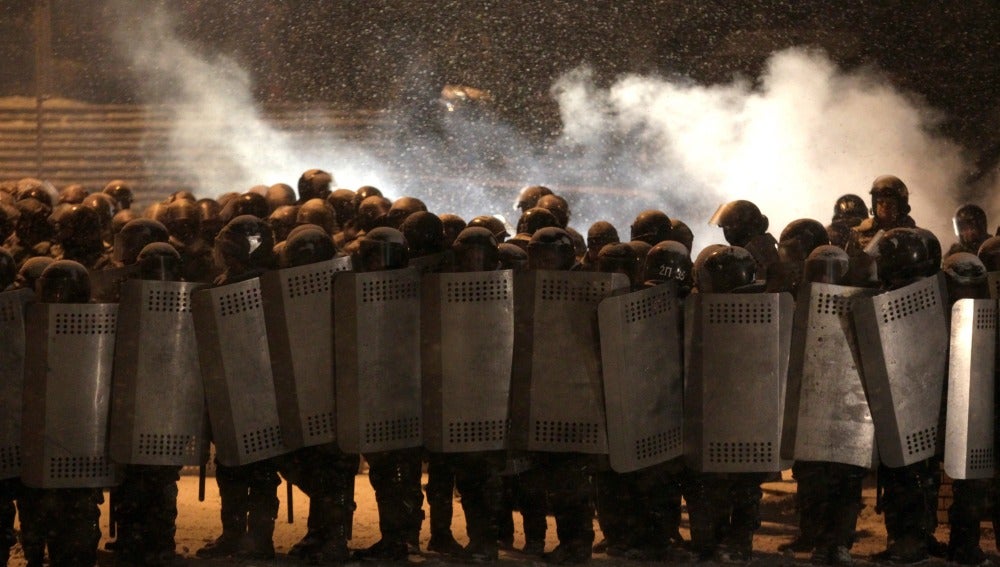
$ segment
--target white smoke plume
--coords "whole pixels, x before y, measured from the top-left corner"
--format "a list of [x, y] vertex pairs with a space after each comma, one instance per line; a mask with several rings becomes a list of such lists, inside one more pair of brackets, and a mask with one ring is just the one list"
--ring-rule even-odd
[[[696, 234], [695, 253], [709, 243], [722, 241], [722, 232], [706, 223], [719, 204], [736, 199], [753, 200], [770, 219], [770, 230], [776, 237], [787, 223], [804, 216], [828, 223], [836, 198], [854, 192], [866, 198], [872, 180], [880, 174], [896, 174], [910, 187], [913, 219], [938, 235], [945, 247], [952, 241], [949, 222], [965, 167], [959, 146], [934, 134], [938, 117], [915, 98], [898, 91], [875, 72], [842, 72], [821, 52], [793, 49], [774, 54], [757, 83], [739, 79], [727, 84], [707, 86], [655, 77], [624, 76], [608, 88], [597, 87], [586, 67], [566, 74], [552, 87], [564, 122], [560, 139], [546, 148], [533, 148], [510, 127], [490, 120], [454, 121], [443, 125], [451, 142], [429, 147], [425, 138], [407, 145], [405, 132], [396, 133], [394, 156], [379, 160], [334, 131], [306, 143], [268, 124], [253, 102], [250, 75], [227, 57], [201, 53], [177, 37], [169, 14], [159, 11], [141, 17], [142, 29], [123, 31], [122, 43], [136, 72], [148, 86], [149, 101], [170, 103], [172, 114], [171, 155], [189, 160], [195, 193], [214, 195], [282, 181], [293, 185], [303, 171], [317, 167], [333, 172], [339, 186], [376, 185], [390, 197], [408, 194], [424, 199], [434, 212], [454, 212], [467, 219], [479, 214], [503, 213], [512, 218], [511, 204], [520, 186], [543, 183], [568, 198], [573, 209], [572, 225], [583, 233], [596, 220], [609, 220], [627, 240], [631, 220], [644, 209], [657, 208], [687, 223]], [[228, 155], [226, 168], [198, 162], [199, 155]]]
[[640, 153], [646, 175], [628, 180], [643, 190], [656, 192], [662, 210], [689, 223], [698, 238], [695, 249], [721, 239], [721, 231], [704, 226], [718, 205], [736, 199], [751, 199], [768, 217], [775, 237], [789, 221], [806, 217], [829, 222], [835, 200], [844, 193], [857, 193], [867, 200], [871, 181], [880, 174], [895, 174], [909, 186], [912, 215], [918, 224], [934, 231], [946, 246], [952, 239], [948, 222], [965, 169], [959, 146], [934, 134], [938, 117], [915, 99], [899, 92], [873, 72], [841, 72], [821, 53], [795, 49], [773, 54], [757, 88], [740, 79], [726, 85], [702, 86], [639, 76], [625, 76], [605, 91], [594, 88], [585, 69], [563, 77], [557, 87], [565, 128], [565, 142], [582, 145], [592, 157], [607, 149], [609, 140], [627, 139]]

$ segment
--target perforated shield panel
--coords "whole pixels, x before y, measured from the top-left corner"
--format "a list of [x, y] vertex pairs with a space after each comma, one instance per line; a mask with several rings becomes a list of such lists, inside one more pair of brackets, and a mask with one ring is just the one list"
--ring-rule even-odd
[[799, 290], [800, 301], [795, 312], [782, 443], [782, 456], [787, 459], [844, 463], [869, 468], [875, 465], [874, 426], [861, 377], [859, 356], [851, 327], [852, 302], [856, 298], [874, 295], [875, 291], [870, 289], [811, 283]]
[[672, 283], [603, 300], [599, 307], [600, 338], [610, 464], [616, 472], [631, 472], [680, 456], [683, 450], [682, 428], [683, 412], [682, 340], [680, 307]]
[[771, 472], [780, 470], [780, 438], [793, 315], [793, 300], [789, 293], [775, 294], [698, 294], [688, 298], [685, 310], [685, 455], [691, 467], [701, 472]]
[[988, 280], [988, 285], [990, 293], [990, 297], [994, 300], [1000, 299], [1000, 272], [990, 272], [987, 274]]
[[506, 440], [513, 343], [513, 280], [511, 271], [429, 274], [422, 279], [421, 329], [423, 382], [424, 442], [429, 450], [439, 452], [458, 452], [503, 450], [506, 446]]
[[192, 293], [194, 319], [200, 366], [204, 382], [206, 401], [217, 458], [225, 466], [239, 466], [287, 453], [278, 416], [276, 393], [272, 376], [259, 278], [199, 291]]
[[346, 452], [371, 452], [416, 447], [422, 444], [420, 336], [420, 274], [414, 268], [400, 270], [341, 274], [334, 280], [334, 323], [338, 445]]
[[442, 273], [450, 270], [454, 260], [454, 255], [451, 249], [440, 253], [424, 255], [416, 257], [410, 259], [408, 264], [410, 268], [416, 269], [421, 274]]
[[346, 257], [267, 273], [261, 279], [268, 340], [282, 430], [286, 445], [290, 449], [333, 442], [336, 438], [335, 417], [335, 390], [333, 372], [332, 287], [334, 275], [351, 269], [350, 257]]
[[992, 478], [995, 471], [995, 430], [994, 426], [995, 408], [995, 365], [997, 317], [996, 300], [961, 299], [952, 306], [944, 462], [947, 475], [955, 479], [971, 479]]
[[77, 488], [110, 486], [116, 483], [114, 468], [108, 456], [107, 442], [111, 387], [111, 377], [118, 309], [117, 304], [34, 304], [28, 306], [26, 328], [25, 380], [23, 390], [22, 441], [22, 481], [29, 486], [40, 488]]
[[629, 286], [624, 275], [582, 272], [537, 271], [515, 275], [515, 334], [511, 400], [511, 447], [518, 450], [606, 454], [608, 450], [597, 316], [597, 308], [601, 300]]
[[115, 354], [110, 438], [110, 455], [118, 463], [150, 465], [197, 465], [206, 461], [208, 454], [207, 425], [205, 417], [205, 395], [195, 339], [191, 297], [193, 291], [203, 286], [191, 283], [131, 280], [122, 286]]
[[134, 277], [139, 273], [139, 267], [137, 263], [132, 265], [123, 267], [100, 270], [90, 271], [91, 296], [95, 301], [116, 303], [120, 301], [122, 287], [125, 282]]
[[19, 476], [21, 465], [21, 436], [22, 390], [24, 371], [25, 341], [25, 307], [34, 296], [29, 289], [0, 293], [0, 363], [0, 431], [0, 480]]
[[949, 335], [944, 298], [944, 275], [934, 277], [923, 279], [905, 287], [868, 298], [859, 298], [854, 305], [853, 316], [862, 363], [862, 373], [875, 428], [876, 440], [881, 461], [891, 467], [902, 467], [935, 455], [938, 438], [938, 418], [948, 362], [947, 353]]

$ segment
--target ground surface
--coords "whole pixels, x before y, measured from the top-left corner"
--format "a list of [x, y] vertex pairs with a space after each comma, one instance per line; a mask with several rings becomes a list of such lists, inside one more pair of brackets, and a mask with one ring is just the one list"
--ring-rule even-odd
[[[194, 556], [195, 551], [218, 535], [220, 530], [218, 493], [213, 479], [208, 479], [205, 502], [197, 501], [197, 476], [183, 476], [180, 483], [179, 512], [177, 523], [177, 548], [180, 558], [176, 565], [235, 565], [231, 560], [201, 560]], [[797, 530], [793, 499], [795, 484], [786, 471], [784, 480], [764, 484], [763, 525], [754, 538], [755, 558], [752, 565], [771, 567], [808, 563], [808, 554], [786, 555], [776, 551], [779, 545], [793, 538]], [[293, 508], [294, 523], [287, 524], [286, 484], [282, 484], [278, 491], [282, 502], [274, 537], [278, 557], [275, 561], [239, 563], [246, 566], [260, 565], [293, 566], [306, 564], [284, 556], [288, 549], [301, 538], [305, 531], [308, 500], [301, 492], [295, 491]], [[885, 532], [882, 517], [874, 513], [874, 487], [866, 487], [864, 495], [866, 505], [858, 521], [858, 540], [851, 552], [862, 566], [867, 562], [867, 557], [885, 547]], [[378, 539], [378, 527], [374, 496], [366, 475], [362, 474], [357, 479], [356, 497], [358, 509], [354, 519], [354, 535], [351, 548], [367, 547]], [[514, 552], [501, 552], [500, 564], [543, 564], [538, 558]], [[992, 530], [983, 525], [983, 547], [993, 562], [999, 562]], [[644, 565], [640, 562], [629, 561], [596, 554], [592, 562], [599, 566]], [[466, 542], [461, 505], [455, 505], [454, 533], [459, 541]], [[410, 556], [410, 562], [444, 565], [448, 563], [432, 552], [418, 556]], [[555, 547], [556, 541], [553, 519], [549, 518], [547, 549]], [[18, 546], [9, 564], [13, 567], [23, 567], [25, 563]], [[523, 534], [520, 530], [520, 518], [515, 514], [516, 535], [515, 547], [523, 546]], [[113, 554], [102, 552], [100, 562], [101, 567], [114, 565]], [[428, 526], [425, 521], [420, 543], [425, 550], [429, 536]], [[107, 507], [106, 503], [102, 512], [103, 532], [107, 542]], [[947, 527], [938, 528], [937, 538], [947, 542]], [[931, 567], [945, 565], [944, 561], [935, 560], [922, 564]], [[681, 531], [688, 538], [686, 521]], [[597, 539], [602, 539], [598, 530]]]

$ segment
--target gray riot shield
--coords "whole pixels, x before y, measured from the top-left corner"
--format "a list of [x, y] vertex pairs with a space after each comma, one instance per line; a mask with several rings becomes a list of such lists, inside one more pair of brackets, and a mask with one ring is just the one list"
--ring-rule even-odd
[[794, 306], [790, 293], [774, 294], [696, 294], [687, 299], [685, 310], [685, 453], [689, 466], [700, 472], [773, 472], [781, 470], [780, 441]]
[[503, 450], [506, 446], [510, 382], [513, 348], [513, 279], [511, 270], [490, 272], [427, 274], [422, 278], [421, 330], [423, 382], [422, 389], [425, 446], [431, 451], [451, 453], [458, 452]]
[[874, 295], [877, 290], [812, 283], [800, 289], [794, 318], [782, 441], [782, 457], [787, 459], [844, 463], [869, 468], [875, 465], [874, 425], [861, 378], [859, 355], [851, 327], [851, 310], [854, 298]]
[[194, 320], [200, 367], [204, 383], [206, 401], [217, 458], [224, 466], [238, 466], [277, 456], [287, 452], [282, 435], [271, 368], [259, 278], [198, 291], [192, 294]]
[[599, 304], [600, 343], [610, 464], [615, 471], [623, 473], [635, 471], [682, 455], [683, 386], [681, 312], [674, 285], [668, 284], [605, 299]]
[[1000, 299], [1000, 272], [990, 272], [987, 274], [990, 297], [994, 300]]
[[0, 363], [0, 480], [19, 476], [21, 467], [21, 436], [22, 390], [24, 371], [25, 341], [25, 307], [33, 298], [33, 293], [28, 289], [0, 293]]
[[198, 465], [208, 460], [208, 446], [204, 386], [199, 364], [191, 307], [191, 293], [203, 285], [192, 283], [131, 280], [123, 284], [118, 316], [117, 343], [115, 350], [109, 444], [111, 457], [118, 463], [173, 466]]
[[961, 299], [952, 307], [944, 461], [945, 471], [953, 479], [973, 479], [992, 478], [995, 471], [994, 418], [995, 367], [997, 308], [995, 300]]
[[454, 261], [454, 255], [451, 250], [447, 250], [439, 253], [420, 256], [409, 259], [408, 266], [415, 269], [422, 274], [439, 273], [449, 271]]
[[115, 470], [109, 457], [107, 443], [112, 371], [118, 304], [36, 304], [28, 306], [26, 327], [25, 378], [23, 388], [22, 440], [22, 481], [29, 486], [39, 488], [92, 488], [110, 486], [116, 483]]
[[516, 450], [608, 454], [597, 315], [598, 304], [613, 293], [629, 289], [625, 275], [586, 272], [535, 271], [515, 275], [515, 323], [514, 360], [512, 373], [510, 446]]
[[944, 295], [944, 275], [926, 278], [902, 288], [867, 298], [856, 298], [853, 310], [853, 318], [862, 364], [862, 374], [875, 427], [876, 440], [881, 461], [890, 467], [902, 467], [928, 458], [935, 455], [939, 433], [938, 420], [948, 361], [948, 325]]
[[116, 303], [120, 301], [122, 287], [125, 282], [135, 277], [139, 272], [139, 264], [133, 264], [128, 266], [101, 270], [95, 270], [89, 271], [91, 287], [91, 296], [95, 301]]
[[333, 442], [336, 438], [335, 394], [333, 371], [332, 286], [334, 274], [352, 269], [349, 256], [322, 262], [265, 273], [261, 278], [265, 319], [280, 422], [286, 445], [290, 449]]
[[334, 351], [337, 405], [337, 436], [340, 449], [350, 453], [364, 453], [416, 447], [422, 446], [420, 336], [420, 274], [415, 268], [398, 270], [341, 274], [334, 280]]

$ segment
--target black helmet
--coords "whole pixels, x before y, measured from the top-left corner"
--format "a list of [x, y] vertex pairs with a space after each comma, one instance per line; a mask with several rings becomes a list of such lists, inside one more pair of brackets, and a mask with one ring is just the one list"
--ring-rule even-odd
[[523, 212], [535, 207], [538, 201], [542, 196], [549, 195], [553, 193], [549, 188], [539, 185], [528, 186], [522, 189], [514, 205], [514, 209], [518, 209]]
[[923, 266], [923, 276], [928, 277], [934, 275], [941, 269], [942, 259], [942, 248], [938, 239], [931, 231], [917, 226], [914, 230], [922, 240], [927, 250], [928, 257]]
[[346, 226], [348, 222], [354, 219], [357, 213], [357, 208], [354, 203], [355, 192], [348, 189], [340, 188], [333, 191], [327, 198], [327, 202], [334, 210], [337, 222], [337, 226], [342, 228]]
[[168, 205], [174, 202], [179, 201], [189, 201], [193, 203], [197, 201], [196, 197], [194, 195], [191, 191], [185, 190], [179, 190], [170, 194], [167, 200], [165, 201]]
[[112, 220], [111, 229], [112, 237], [120, 232], [124, 225], [133, 220], [141, 217], [136, 213], [134, 209], [123, 209], [116, 213]]
[[41, 202], [51, 208], [55, 204], [57, 193], [50, 183], [34, 178], [21, 178], [17, 183], [17, 199], [20, 200], [32, 198]]
[[272, 228], [276, 243], [282, 242], [286, 240], [292, 230], [297, 224], [297, 220], [299, 207], [296, 205], [283, 205], [276, 208], [268, 218], [268, 222]]
[[200, 225], [200, 218], [199, 209], [195, 202], [184, 199], [178, 199], [167, 205], [163, 224], [171, 235], [181, 242], [188, 243], [199, 237]]
[[297, 212], [296, 224], [312, 224], [318, 226], [331, 235], [337, 232], [336, 216], [332, 207], [328, 205], [325, 200], [316, 198], [306, 201], [300, 205]]
[[495, 216], [485, 215], [475, 217], [469, 221], [467, 227], [482, 227], [491, 231], [499, 243], [503, 243], [510, 235], [504, 222]]
[[222, 220], [221, 215], [221, 207], [220, 203], [213, 199], [206, 198], [196, 201], [199, 210], [200, 224], [200, 232], [203, 239], [208, 243], [212, 243], [225, 224]]
[[911, 211], [908, 201], [909, 192], [907, 186], [897, 177], [890, 175], [882, 175], [875, 179], [870, 190], [871, 200], [871, 214], [875, 215], [878, 201], [882, 199], [893, 199], [897, 201], [898, 205], [898, 214], [899, 218], [905, 217]]
[[693, 233], [688, 225], [679, 219], [673, 218], [671, 220], [671, 239], [681, 243], [683, 245], [689, 250], [693, 248], [694, 237]]
[[17, 273], [16, 280], [16, 284], [18, 288], [35, 290], [37, 281], [41, 274], [49, 265], [55, 261], [52, 257], [46, 256], [35, 256], [24, 261]]
[[102, 191], [102, 193], [106, 194], [114, 200], [116, 210], [130, 209], [134, 199], [134, 194], [129, 184], [122, 180], [113, 180], [106, 185]]
[[4, 203], [0, 203], [0, 246], [15, 232], [19, 215], [18, 209], [15, 206]]
[[280, 253], [280, 265], [285, 268], [305, 265], [332, 259], [336, 256], [336, 249], [330, 236], [319, 226], [308, 224], [302, 224], [291, 231]]
[[535, 232], [531, 237], [527, 247], [529, 269], [536, 270], [569, 270], [575, 263], [575, 249], [571, 238], [565, 230], [557, 227], [545, 227]]
[[17, 271], [17, 265], [12, 255], [4, 248], [0, 248], [0, 292], [4, 291], [16, 281]]
[[102, 228], [99, 214], [96, 210], [83, 204], [71, 205], [60, 215], [58, 225], [58, 241], [65, 246], [74, 247], [87, 247], [101, 241]]
[[498, 247], [499, 262], [501, 269], [509, 269], [515, 272], [522, 272], [528, 270], [528, 256], [525, 250], [513, 244], [507, 243], [501, 243]]
[[152, 242], [143, 247], [137, 257], [136, 262], [140, 268], [140, 277], [145, 280], [168, 281], [177, 281], [181, 280], [180, 274], [181, 270], [181, 258], [177, 250], [169, 244], [164, 242]]
[[677, 241], [668, 240], [659, 243], [652, 247], [647, 254], [645, 260], [643, 280], [647, 282], [656, 282], [677, 281], [680, 289], [689, 290], [693, 284], [692, 270], [693, 266], [689, 251], [684, 245]]
[[[14, 206], [18, 213], [16, 219], [15, 230], [19, 239], [27, 245], [33, 245], [52, 237], [53, 229], [48, 219], [52, 211], [51, 207], [36, 199], [24, 199], [16, 202]], [[82, 207], [82, 205], [72, 205], [72, 207]]]
[[813, 250], [820, 246], [830, 244], [829, 238], [826, 228], [818, 221], [811, 219], [798, 219], [789, 223], [781, 233], [778, 245], [779, 257], [786, 262], [803, 262]]
[[82, 264], [71, 260], [59, 260], [51, 263], [43, 270], [36, 282], [36, 297], [39, 302], [48, 303], [87, 303], [90, 298], [91, 289], [88, 271]]
[[986, 267], [976, 255], [964, 252], [958, 252], [947, 257], [943, 262], [942, 269], [946, 277], [950, 301], [954, 302], [962, 298], [984, 299], [989, 297], [989, 287]]
[[266, 219], [270, 213], [270, 208], [264, 196], [258, 193], [250, 192], [246, 192], [233, 199], [227, 206], [228, 211], [230, 216], [230, 220], [241, 215], [251, 215], [261, 219]]
[[985, 211], [980, 207], [974, 204], [966, 204], [959, 207], [956, 211], [953, 217], [953, 225], [955, 234], [964, 245], [971, 245], [977, 248], [988, 236], [987, 219]]
[[723, 229], [725, 239], [733, 246], [744, 246], [755, 237], [766, 233], [769, 223], [767, 218], [754, 203], [746, 200], [736, 200], [720, 206], [708, 223], [718, 226]]
[[216, 263], [223, 269], [270, 269], [274, 264], [273, 248], [274, 244], [272, 231], [266, 222], [252, 215], [241, 215], [231, 220], [219, 233], [215, 240], [214, 253]]
[[[366, 185], [356, 189], [353, 201], [355, 210], [359, 210], [361, 205], [367, 198], [375, 196], [379, 197], [383, 197], [382, 191], [375, 187]], [[391, 203], [387, 206], [391, 208]]]
[[596, 264], [597, 271], [605, 273], [620, 273], [626, 275], [629, 279], [631, 284], [635, 286], [635, 281], [639, 264], [635, 250], [627, 244], [623, 243], [611, 243], [603, 247], [599, 252]]
[[844, 285], [847, 279], [850, 266], [850, 258], [844, 250], [836, 246], [830, 245], [823, 245], [815, 248], [804, 261], [803, 278], [806, 282], [823, 283], [835, 285]]
[[672, 227], [671, 221], [665, 213], [658, 210], [650, 209], [641, 212], [634, 220], [630, 228], [630, 240], [639, 240], [650, 244], [651, 246], [663, 241], [671, 239]]
[[596, 221], [588, 230], [586, 239], [588, 251], [589, 261], [596, 262], [597, 256], [602, 248], [609, 244], [621, 242], [616, 228], [611, 223], [604, 221]]
[[561, 228], [567, 228], [570, 218], [570, 211], [568, 203], [563, 197], [553, 194], [548, 195], [544, 195], [537, 200], [536, 207], [547, 209], [556, 217], [558, 224]]
[[832, 222], [842, 222], [851, 227], [857, 226], [862, 221], [868, 218], [868, 208], [862, 197], [855, 194], [844, 194], [835, 201]]
[[977, 255], [986, 267], [987, 271], [991, 272], [996, 271], [1000, 271], [1000, 236], [993, 236], [984, 241], [978, 250]]
[[447, 248], [452, 246], [458, 235], [467, 227], [467, 223], [460, 216], [449, 213], [438, 215], [443, 225], [444, 237], [444, 242]]
[[462, 272], [490, 271], [497, 269], [499, 262], [498, 242], [495, 237], [488, 229], [481, 227], [470, 227], [461, 231], [456, 238], [452, 246], [455, 258], [455, 271]]
[[96, 193], [87, 196], [81, 204], [95, 210], [98, 214], [101, 230], [110, 232], [112, 219], [117, 210], [115, 206], [115, 201], [108, 195], [104, 193]]
[[359, 247], [355, 257], [355, 269], [360, 272], [364, 272], [399, 269], [408, 266], [408, 252], [407, 241], [401, 231], [388, 227], [377, 227], [360, 238]]
[[59, 192], [58, 203], [62, 203], [75, 204], [80, 203], [89, 195], [89, 191], [79, 184], [71, 184], [66, 186]]
[[424, 211], [417, 211], [407, 217], [400, 227], [409, 248], [410, 256], [415, 257], [442, 252], [445, 248], [444, 243], [444, 229], [440, 219], [437, 215]]
[[929, 255], [924, 238], [913, 229], [907, 228], [895, 228], [885, 232], [877, 244], [876, 255], [879, 278], [885, 287], [891, 289], [897, 289], [915, 281], [925, 276], [929, 259]]
[[359, 205], [357, 214], [355, 218], [355, 223], [358, 229], [366, 232], [382, 225], [385, 216], [391, 207], [391, 202], [387, 199], [379, 195], [373, 195], [364, 199]]
[[331, 186], [334, 182], [333, 176], [328, 172], [318, 169], [310, 169], [303, 173], [298, 180], [298, 199], [301, 204], [311, 199], [317, 198], [325, 200], [331, 191]]
[[265, 199], [271, 212], [281, 206], [293, 205], [297, 202], [295, 191], [290, 185], [283, 183], [276, 183], [267, 188], [264, 194]]
[[156, 242], [166, 243], [169, 239], [168, 229], [163, 224], [151, 219], [139, 218], [128, 222], [116, 236], [113, 254], [113, 259], [124, 266], [132, 265], [136, 262], [141, 251], [149, 244]]
[[698, 275], [699, 289], [700, 293], [729, 293], [736, 289], [753, 283], [756, 269], [756, 261], [748, 251], [740, 247], [734, 246], [725, 246], [715, 250], [704, 259], [704, 263], [700, 266]]
[[525, 210], [518, 221], [516, 229], [518, 233], [534, 234], [539, 229], [547, 227], [556, 227], [561, 228], [558, 219], [547, 209], [539, 207], [536, 207]]

